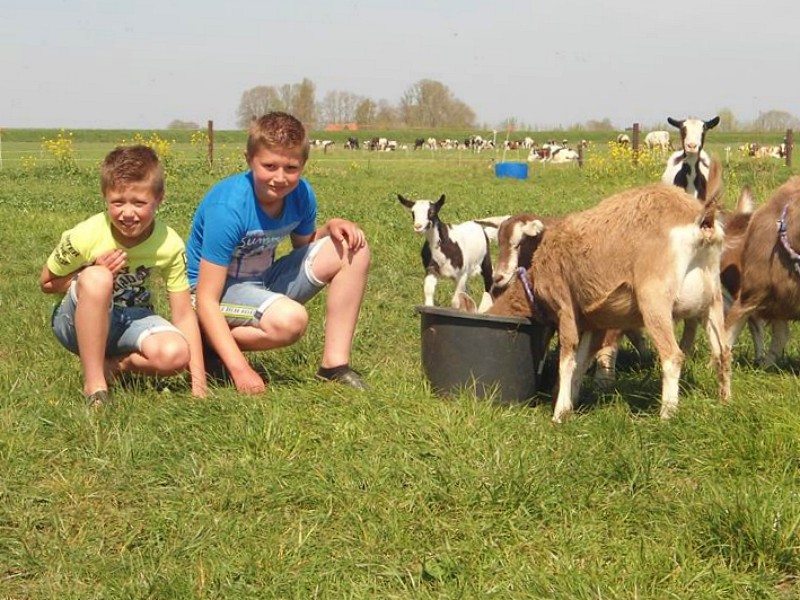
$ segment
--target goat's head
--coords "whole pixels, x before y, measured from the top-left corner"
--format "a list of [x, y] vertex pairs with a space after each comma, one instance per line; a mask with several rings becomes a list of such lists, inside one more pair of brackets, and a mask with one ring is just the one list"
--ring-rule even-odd
[[438, 214], [445, 201], [445, 196], [443, 193], [436, 202], [425, 200], [410, 201], [398, 193], [398, 199], [402, 205], [410, 209], [413, 221], [414, 230], [418, 233], [423, 233], [432, 227], [439, 219]]
[[508, 286], [513, 278], [520, 263], [520, 248], [526, 238], [534, 238], [540, 235], [544, 229], [543, 223], [529, 215], [522, 214], [511, 217], [502, 222], [498, 230], [498, 245], [499, 251], [493, 274], [493, 291], [499, 291]]
[[697, 154], [702, 150], [704, 143], [706, 131], [713, 128], [721, 121], [718, 115], [713, 118], [706, 121], [694, 118], [689, 118], [682, 120], [677, 120], [671, 117], [667, 119], [668, 123], [680, 130], [681, 138], [683, 149], [686, 154]]

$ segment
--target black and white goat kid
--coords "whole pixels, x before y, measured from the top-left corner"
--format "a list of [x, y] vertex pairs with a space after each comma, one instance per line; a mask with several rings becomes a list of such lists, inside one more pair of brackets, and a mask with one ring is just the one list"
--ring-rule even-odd
[[680, 130], [681, 138], [681, 149], [673, 153], [668, 159], [666, 168], [662, 176], [662, 181], [682, 188], [700, 200], [705, 200], [711, 162], [709, 155], [703, 149], [706, 132], [716, 126], [720, 120], [719, 115], [707, 121], [694, 118], [685, 119], [680, 121], [669, 117], [667, 122]]
[[439, 216], [440, 211], [445, 202], [444, 193], [437, 201], [427, 200], [410, 201], [398, 193], [399, 202], [411, 211], [415, 232], [425, 235], [426, 240], [422, 248], [421, 255], [425, 273], [423, 288], [425, 306], [434, 306], [434, 292], [439, 279], [444, 277], [455, 280], [455, 291], [451, 301], [451, 306], [458, 309], [461, 293], [466, 293], [469, 277], [480, 274], [483, 280], [484, 288], [482, 303], [488, 300], [493, 276], [488, 236], [484, 228], [493, 228], [496, 237], [496, 228], [504, 217], [494, 218], [483, 221], [472, 220], [457, 224], [448, 224], [442, 221]]

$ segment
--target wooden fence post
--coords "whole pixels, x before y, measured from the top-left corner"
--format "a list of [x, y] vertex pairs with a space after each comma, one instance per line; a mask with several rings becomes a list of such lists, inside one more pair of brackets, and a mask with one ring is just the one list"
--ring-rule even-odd
[[632, 159], [634, 165], [638, 165], [639, 149], [639, 130], [640, 126], [638, 122], [633, 124], [632, 141]]
[[213, 120], [208, 120], [207, 125], [208, 147], [208, 158], [209, 168], [213, 169], [214, 155], [214, 135]]
[[787, 167], [791, 168], [792, 164], [793, 135], [793, 130], [789, 128], [786, 132], [785, 141], [785, 163]]
[[578, 148], [577, 152], [578, 154], [578, 158], [577, 162], [579, 167], [583, 167], [584, 159], [583, 152], [584, 150], [582, 141], [578, 143]]

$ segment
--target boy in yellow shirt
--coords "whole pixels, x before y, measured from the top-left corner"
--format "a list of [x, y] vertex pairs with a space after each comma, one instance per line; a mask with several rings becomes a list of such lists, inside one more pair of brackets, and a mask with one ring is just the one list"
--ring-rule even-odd
[[[185, 245], [176, 232], [156, 219], [156, 212], [164, 197], [164, 170], [155, 152], [146, 146], [117, 147], [105, 157], [101, 170], [101, 187], [107, 210], [88, 218], [62, 234], [60, 242], [47, 260], [39, 279], [44, 293], [65, 294], [52, 315], [53, 330], [60, 343], [80, 357], [84, 380], [83, 391], [90, 405], [101, 405], [109, 400], [109, 378], [118, 373], [131, 372], [167, 376], [189, 369], [193, 396], [205, 396], [206, 380], [199, 327], [192, 305], [186, 268]], [[160, 273], [166, 285], [172, 322], [156, 314], [151, 304], [150, 275]]]

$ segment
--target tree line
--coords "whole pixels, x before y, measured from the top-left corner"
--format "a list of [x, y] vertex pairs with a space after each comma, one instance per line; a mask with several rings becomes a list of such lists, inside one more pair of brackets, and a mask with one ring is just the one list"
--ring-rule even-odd
[[[446, 85], [436, 80], [423, 79], [408, 87], [398, 102], [394, 104], [384, 99], [379, 100], [340, 90], [329, 91], [318, 101], [315, 84], [305, 77], [300, 83], [278, 85], [259, 85], [243, 92], [236, 113], [238, 127], [246, 129], [252, 119], [271, 111], [284, 111], [295, 115], [311, 130], [320, 129], [329, 124], [355, 123], [361, 128], [387, 129], [408, 128], [436, 129], [441, 128], [473, 128], [477, 126], [475, 112], [464, 102], [456, 97]], [[720, 117], [719, 131], [782, 131], [800, 128], [800, 120], [786, 111], [772, 110], [762, 112], [751, 122], [739, 121], [730, 108], [721, 108], [716, 112]], [[617, 131], [630, 127], [631, 123], [614, 125], [609, 118], [590, 120], [565, 126], [547, 127], [548, 130], [583, 131]], [[510, 117], [497, 124], [481, 127], [486, 129], [535, 131], [539, 128]], [[168, 125], [169, 129], [199, 129], [197, 123], [175, 119]], [[665, 129], [667, 114], [662, 122], [642, 126], [643, 130]], [[689, 115], [671, 115], [681, 119]]]
[[291, 113], [312, 129], [333, 123], [357, 123], [362, 127], [392, 128], [399, 127], [441, 128], [445, 127], [466, 128], [475, 126], [476, 116], [473, 110], [465, 103], [457, 98], [448, 87], [439, 81], [423, 79], [410, 86], [396, 105], [384, 100], [376, 100], [349, 92], [336, 90], [327, 92], [321, 100], [317, 102], [315, 85], [308, 78], [299, 83], [276, 86], [258, 86], [245, 91], [242, 95], [237, 112], [237, 125], [245, 129], [252, 119], [268, 112], [277, 110]]

